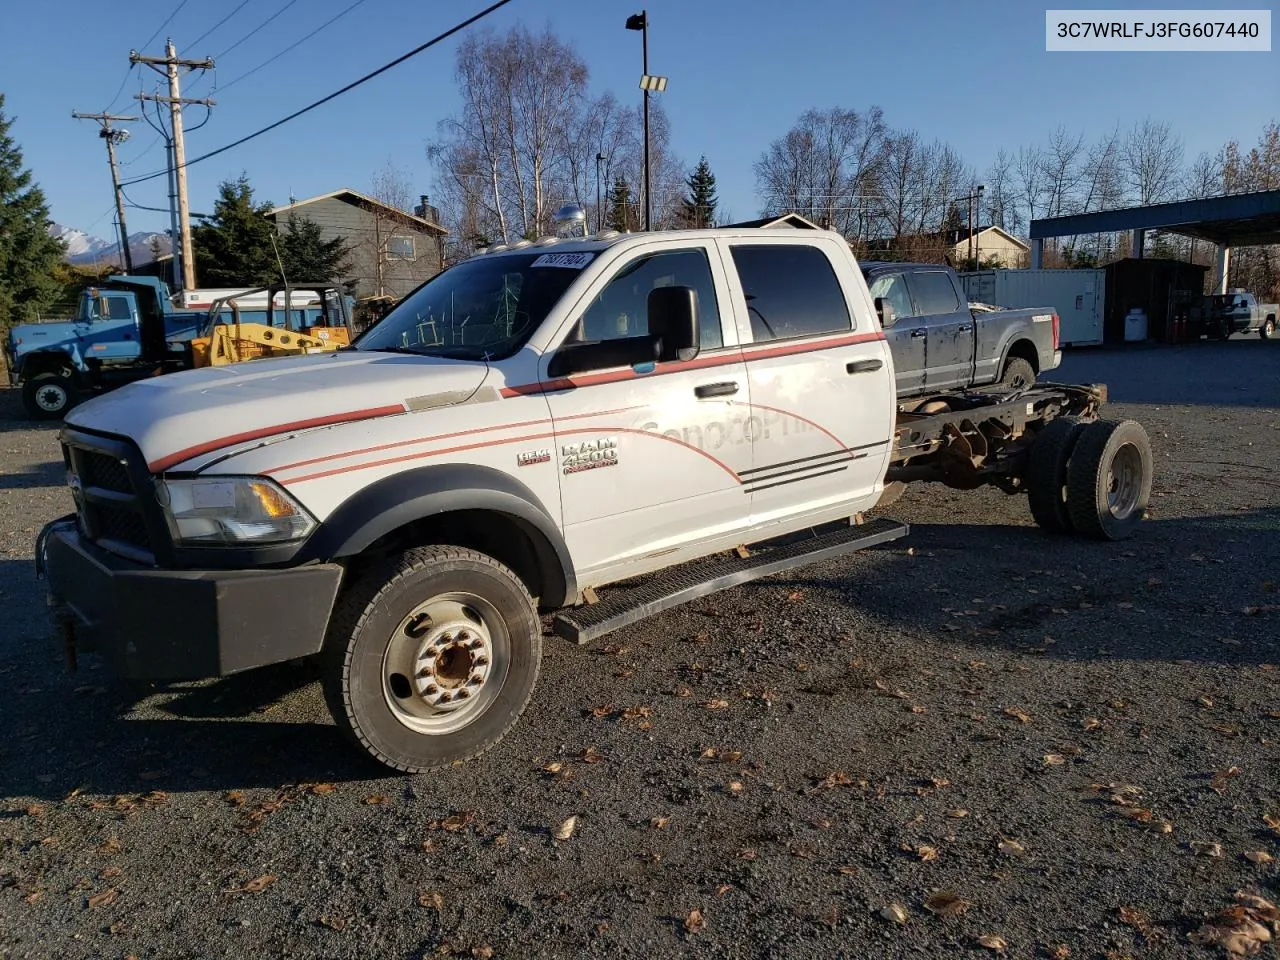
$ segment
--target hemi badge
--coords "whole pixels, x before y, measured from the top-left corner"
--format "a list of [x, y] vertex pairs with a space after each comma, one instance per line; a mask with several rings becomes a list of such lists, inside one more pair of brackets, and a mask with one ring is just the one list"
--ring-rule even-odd
[[539, 449], [517, 453], [517, 467], [522, 467], [550, 462], [551, 460], [551, 452], [546, 448]]

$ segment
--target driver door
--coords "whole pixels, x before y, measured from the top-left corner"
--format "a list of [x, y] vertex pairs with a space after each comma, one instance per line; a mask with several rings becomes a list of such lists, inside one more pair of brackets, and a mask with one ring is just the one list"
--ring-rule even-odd
[[543, 383], [552, 416], [565, 539], [580, 572], [588, 574], [583, 583], [604, 582], [615, 573], [636, 571], [644, 561], [740, 531], [748, 523], [750, 502], [739, 477], [751, 465], [752, 451], [745, 425], [748, 394], [746, 371], [728, 309], [729, 297], [716, 249], [702, 243], [678, 247], [632, 249], [586, 293], [568, 322], [563, 343], [640, 336], [648, 333], [647, 298], [653, 288], [684, 285], [696, 291], [701, 351], [693, 360], [641, 364], [555, 379], [546, 376], [548, 358], [542, 360]]

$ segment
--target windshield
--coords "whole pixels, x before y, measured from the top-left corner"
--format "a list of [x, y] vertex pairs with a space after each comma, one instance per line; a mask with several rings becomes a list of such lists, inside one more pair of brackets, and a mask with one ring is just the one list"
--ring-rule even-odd
[[356, 349], [397, 351], [466, 359], [499, 359], [511, 355], [525, 343], [594, 254], [586, 252], [548, 254], [547, 252], [493, 257], [483, 256], [458, 264], [419, 287], [356, 342]]

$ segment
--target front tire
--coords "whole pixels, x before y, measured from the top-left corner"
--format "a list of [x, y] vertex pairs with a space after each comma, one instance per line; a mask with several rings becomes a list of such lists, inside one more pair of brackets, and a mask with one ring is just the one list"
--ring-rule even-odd
[[1015, 390], [1025, 389], [1034, 385], [1036, 380], [1036, 373], [1030, 362], [1020, 357], [1013, 357], [1007, 360], [1000, 382], [1000, 385], [1008, 389]]
[[1259, 328], [1259, 334], [1262, 340], [1267, 340], [1271, 339], [1276, 335], [1277, 325], [1275, 317], [1267, 317]]
[[32, 419], [46, 421], [61, 419], [76, 403], [78, 399], [73, 377], [69, 373], [45, 372], [26, 379], [23, 385], [22, 397], [25, 410]]
[[1086, 426], [1081, 433], [1071, 456], [1067, 472], [1067, 503], [1072, 523], [1079, 534], [1099, 540], [1118, 540], [1130, 537], [1144, 516], [1152, 485], [1153, 459], [1148, 437], [1143, 427], [1135, 421], [1097, 421]]
[[449, 546], [413, 549], [359, 577], [337, 603], [322, 659], [322, 682], [328, 707], [338, 726], [363, 750], [383, 765], [409, 774], [473, 759], [497, 743], [514, 725], [530, 700], [539, 672], [542, 642], [541, 625], [526, 587], [507, 567], [477, 551]]

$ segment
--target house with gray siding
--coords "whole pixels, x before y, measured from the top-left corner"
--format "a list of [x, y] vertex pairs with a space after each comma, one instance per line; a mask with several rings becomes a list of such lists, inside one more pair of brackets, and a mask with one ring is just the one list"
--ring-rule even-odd
[[354, 281], [357, 298], [388, 296], [398, 298], [441, 271], [447, 230], [439, 225], [439, 212], [427, 203], [427, 197], [410, 213], [348, 188], [273, 208], [268, 215], [275, 222], [280, 233], [286, 232], [290, 217], [297, 216], [311, 220], [319, 226], [324, 240], [342, 238], [350, 248], [351, 275], [341, 279]]

